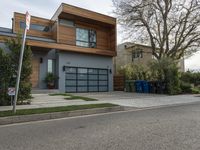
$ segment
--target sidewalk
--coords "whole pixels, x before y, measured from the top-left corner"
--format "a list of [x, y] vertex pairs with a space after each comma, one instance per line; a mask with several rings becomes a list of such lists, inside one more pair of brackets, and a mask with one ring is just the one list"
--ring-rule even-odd
[[[137, 108], [142, 108], [153, 107], [169, 105], [182, 104], [184, 104], [196, 102], [200, 102], [200, 97], [197, 95], [182, 95], [170, 96], [166, 95], [150, 94], [130, 93], [124, 92], [105, 92], [103, 93], [74, 93], [73, 95], [83, 96], [98, 99], [98, 101], [94, 101], [74, 100], [66, 100], [65, 101], [64, 96], [50, 96], [47, 94], [33, 94], [34, 99], [33, 97], [31, 104], [32, 105], [19, 105], [18, 104], [17, 109], [22, 109], [39, 108], [52, 107], [65, 106], [75, 105], [96, 104], [107, 103], [116, 104], [122, 106], [132, 107]], [[0, 111], [11, 110], [12, 110], [12, 106], [0, 106]]]
[[[102, 101], [92, 101], [76, 100], [66, 100], [65, 101], [64, 96], [50, 96], [47, 94], [32, 94], [33, 98], [34, 97], [31, 101], [31, 105], [17, 105], [16, 109], [25, 109], [38, 108], [55, 107], [63, 106], [78, 105], [92, 104], [96, 104], [105, 103]], [[12, 106], [0, 106], [0, 111], [12, 110]]]

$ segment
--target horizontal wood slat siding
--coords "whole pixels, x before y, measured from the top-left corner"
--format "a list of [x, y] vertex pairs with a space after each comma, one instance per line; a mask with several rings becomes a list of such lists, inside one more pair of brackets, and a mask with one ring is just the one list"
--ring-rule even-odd
[[[20, 28], [20, 21], [26, 22], [25, 21], [25, 14], [15, 13], [14, 14], [14, 25], [13, 29], [14, 33], [24, 32], [22, 31], [24, 30]], [[48, 38], [52, 38], [52, 32], [45, 32], [34, 30], [29, 30], [27, 33], [27, 35], [35, 36], [39, 37]], [[46, 19], [39, 18], [37, 17], [31, 16], [31, 23], [34, 24], [42, 25], [47, 26], [51, 26], [51, 21]]]
[[59, 25], [59, 31], [58, 42], [64, 44], [75, 45], [76, 37], [75, 28], [71, 27], [63, 26], [64, 25]]
[[117, 24], [116, 23], [116, 19], [112, 17], [101, 14], [91, 11], [84, 9], [69, 5], [66, 4], [62, 4], [62, 12], [69, 13], [67, 14], [72, 14], [78, 16], [85, 17], [83, 18], [91, 19], [106, 23], [113, 25]]
[[[72, 45], [75, 46], [76, 44], [76, 28], [77, 27], [86, 29], [92, 29], [96, 31], [97, 37], [97, 49], [107, 50], [111, 50], [116, 51], [113, 49], [111, 49], [111, 31], [110, 27], [107, 27], [107, 28], [96, 25], [85, 23], [86, 22], [75, 21], [76, 26], [76, 27], [72, 27], [62, 26], [64, 25], [59, 25], [59, 29], [58, 40], [59, 43]], [[114, 42], [113, 44], [115, 44]]]
[[83, 53], [95, 54], [109, 56], [116, 56], [116, 52], [115, 51], [105, 50], [98, 49], [94, 48], [84, 48], [76, 46], [69, 45], [63, 44], [54, 43], [50, 43], [38, 41], [28, 40], [27, 43], [27, 45], [34, 46], [42, 47], [46, 48], [50, 48], [55, 49], [66, 51], [76, 52]]

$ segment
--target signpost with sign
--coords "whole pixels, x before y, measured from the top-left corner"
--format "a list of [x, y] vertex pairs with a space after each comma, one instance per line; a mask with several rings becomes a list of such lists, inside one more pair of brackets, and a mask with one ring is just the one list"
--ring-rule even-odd
[[21, 48], [20, 55], [18, 70], [16, 85], [15, 90], [16, 88], [15, 96], [13, 104], [13, 112], [16, 113], [16, 104], [18, 96], [19, 86], [20, 81], [21, 73], [22, 64], [24, 51], [25, 43], [26, 38], [27, 30], [29, 30], [30, 26], [30, 22], [31, 18], [30, 14], [27, 12], [26, 13], [26, 27], [24, 31], [22, 46]]
[[11, 107], [13, 104], [13, 98], [15, 95], [15, 88], [13, 87], [9, 87], [8, 90], [8, 94], [11, 98]]

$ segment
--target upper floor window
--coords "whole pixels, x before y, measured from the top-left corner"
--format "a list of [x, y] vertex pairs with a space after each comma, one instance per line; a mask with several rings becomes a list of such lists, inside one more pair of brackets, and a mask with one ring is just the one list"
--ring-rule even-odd
[[59, 19], [59, 24], [62, 25], [66, 26], [73, 27], [75, 26], [74, 21], [63, 19]]
[[[45, 32], [49, 32], [50, 31], [50, 27], [48, 26], [41, 25], [35, 24], [30, 24], [30, 28], [31, 30], [35, 30]], [[21, 21], [20, 22], [20, 28], [25, 29], [26, 25], [25, 22]]]
[[80, 28], [76, 28], [76, 45], [79, 46], [94, 48], [96, 48], [96, 31], [92, 30], [84, 29]]
[[143, 58], [143, 51], [141, 50], [134, 50], [132, 53], [132, 60], [133, 60], [137, 58]]

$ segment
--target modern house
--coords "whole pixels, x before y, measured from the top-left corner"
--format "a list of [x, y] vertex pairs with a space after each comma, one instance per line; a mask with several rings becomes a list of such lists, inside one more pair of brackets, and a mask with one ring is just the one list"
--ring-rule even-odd
[[[31, 22], [30, 29], [27, 33], [27, 43], [31, 48], [33, 54], [32, 61], [32, 72], [31, 80], [33, 88], [45, 89], [47, 87], [43, 80], [48, 72], [53, 73], [59, 77], [55, 87], [61, 92], [104, 92], [113, 90], [113, 57], [116, 56], [116, 19], [112, 17], [101, 14], [88, 10], [62, 3], [51, 19], [47, 19], [31, 16]], [[25, 14], [15, 12], [12, 21], [12, 29], [0, 28], [0, 46], [5, 47], [4, 40], [5, 38], [14, 37], [15, 39], [17, 33], [22, 31], [25, 27]]]
[[[149, 62], [153, 59], [155, 59], [153, 55], [152, 54], [152, 50], [150, 46], [146, 45], [133, 43], [129, 42], [125, 42], [117, 46], [117, 55], [114, 59], [114, 67], [115, 73], [117, 73], [119, 69], [127, 64], [132, 63], [136, 64], [137, 65], [147, 66]], [[179, 70], [183, 72], [184, 72], [185, 68], [184, 61], [184, 59], [181, 59], [178, 64]]]

